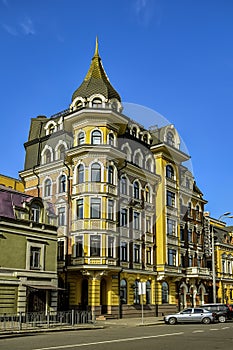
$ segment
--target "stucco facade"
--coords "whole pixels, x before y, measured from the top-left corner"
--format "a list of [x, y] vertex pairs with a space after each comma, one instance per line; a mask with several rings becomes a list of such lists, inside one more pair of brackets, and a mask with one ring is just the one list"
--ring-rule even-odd
[[[26, 153], [24, 170], [20, 174], [25, 184], [26, 193], [42, 197], [48, 208], [53, 208], [58, 218], [58, 270], [60, 278], [60, 286], [66, 289], [61, 307], [90, 308], [97, 314], [111, 314], [119, 316], [139, 316], [141, 300], [145, 305], [145, 311], [147, 315], [161, 314], [188, 305], [197, 305], [202, 303], [208, 294], [207, 287], [210, 276], [205, 262], [203, 215], [205, 201], [195, 182], [192, 173], [184, 164], [190, 157], [180, 149], [180, 138], [174, 126], [145, 128], [124, 114], [120, 96], [112, 86], [102, 66], [97, 44], [88, 73], [79, 87], [73, 94], [71, 103], [67, 109], [48, 118], [41, 116], [32, 119], [28, 140], [25, 144]], [[143, 299], [139, 295], [140, 282], [146, 282], [146, 290]]]
[[44, 312], [57, 310], [57, 299], [58, 295], [57, 280], [57, 264], [56, 260], [57, 250], [57, 227], [51, 225], [45, 220], [46, 214], [41, 199], [32, 197], [11, 189], [4, 186], [0, 186], [0, 290], [0, 314], [7, 313], [29, 312], [36, 311]]

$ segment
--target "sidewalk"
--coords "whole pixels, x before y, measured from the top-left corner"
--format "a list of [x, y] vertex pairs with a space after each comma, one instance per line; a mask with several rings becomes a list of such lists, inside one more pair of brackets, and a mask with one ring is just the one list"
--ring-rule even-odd
[[120, 326], [132, 327], [141, 326], [150, 326], [154, 325], [163, 324], [164, 323], [163, 318], [163, 316], [159, 317], [144, 317], [142, 321], [142, 318], [131, 318], [113, 319], [109, 319], [102, 321], [96, 321], [96, 325], [111, 326], [109, 327]]
[[131, 318], [115, 319], [101, 320], [97, 321], [93, 324], [82, 324], [71, 326], [64, 326], [45, 328], [32, 329], [5, 331], [0, 331], [0, 340], [2, 339], [20, 336], [28, 336], [36, 333], [49, 332], [73, 331], [82, 330], [96, 330], [111, 327], [128, 327], [147, 326], [151, 326], [156, 325], [163, 324], [163, 317], [144, 317], [143, 321], [142, 323], [142, 318]]

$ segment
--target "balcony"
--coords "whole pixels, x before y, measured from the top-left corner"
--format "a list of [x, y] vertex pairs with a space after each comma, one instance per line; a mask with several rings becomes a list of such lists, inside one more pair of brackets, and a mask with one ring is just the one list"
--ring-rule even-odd
[[167, 244], [178, 245], [178, 237], [174, 235], [168, 234], [167, 235]]
[[153, 238], [153, 233], [149, 233], [147, 232], [145, 236], [145, 241], [151, 243], [153, 243], [154, 239]]
[[113, 258], [99, 257], [78, 257], [76, 258], [72, 258], [72, 264], [73, 266], [84, 265], [103, 265], [116, 266], [117, 264], [117, 259]]
[[90, 219], [78, 219], [73, 221], [72, 224], [72, 231], [74, 232], [82, 230], [110, 230], [116, 232], [116, 223], [117, 222], [104, 219], [92, 219], [88, 218]]
[[210, 272], [208, 268], [196, 267], [189, 267], [185, 269], [186, 276], [189, 277], [205, 277], [209, 276], [210, 278]]
[[103, 182], [100, 183], [96, 182], [86, 182], [84, 183], [73, 185], [72, 192], [73, 195], [78, 194], [87, 193], [91, 193], [102, 194], [100, 193], [108, 194], [116, 196], [117, 194], [117, 186], [115, 186], [115, 185]]

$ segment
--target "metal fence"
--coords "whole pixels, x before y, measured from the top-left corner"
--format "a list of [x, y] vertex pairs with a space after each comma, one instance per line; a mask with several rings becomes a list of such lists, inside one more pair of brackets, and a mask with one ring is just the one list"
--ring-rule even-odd
[[71, 311], [53, 312], [49, 312], [46, 314], [42, 312], [34, 313], [36, 312], [30, 313], [6, 314], [0, 315], [0, 332], [18, 330], [16, 331], [43, 328], [60, 327], [69, 326], [73, 326], [81, 324], [94, 323], [95, 318], [91, 311], [83, 311], [69, 310]]

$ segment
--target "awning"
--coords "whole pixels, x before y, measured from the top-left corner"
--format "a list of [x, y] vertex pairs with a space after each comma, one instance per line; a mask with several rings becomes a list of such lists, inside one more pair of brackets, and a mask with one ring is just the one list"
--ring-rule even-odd
[[60, 288], [56, 286], [50, 285], [37, 285], [25, 284], [23, 285], [33, 289], [38, 290], [65, 290], [62, 288]]

